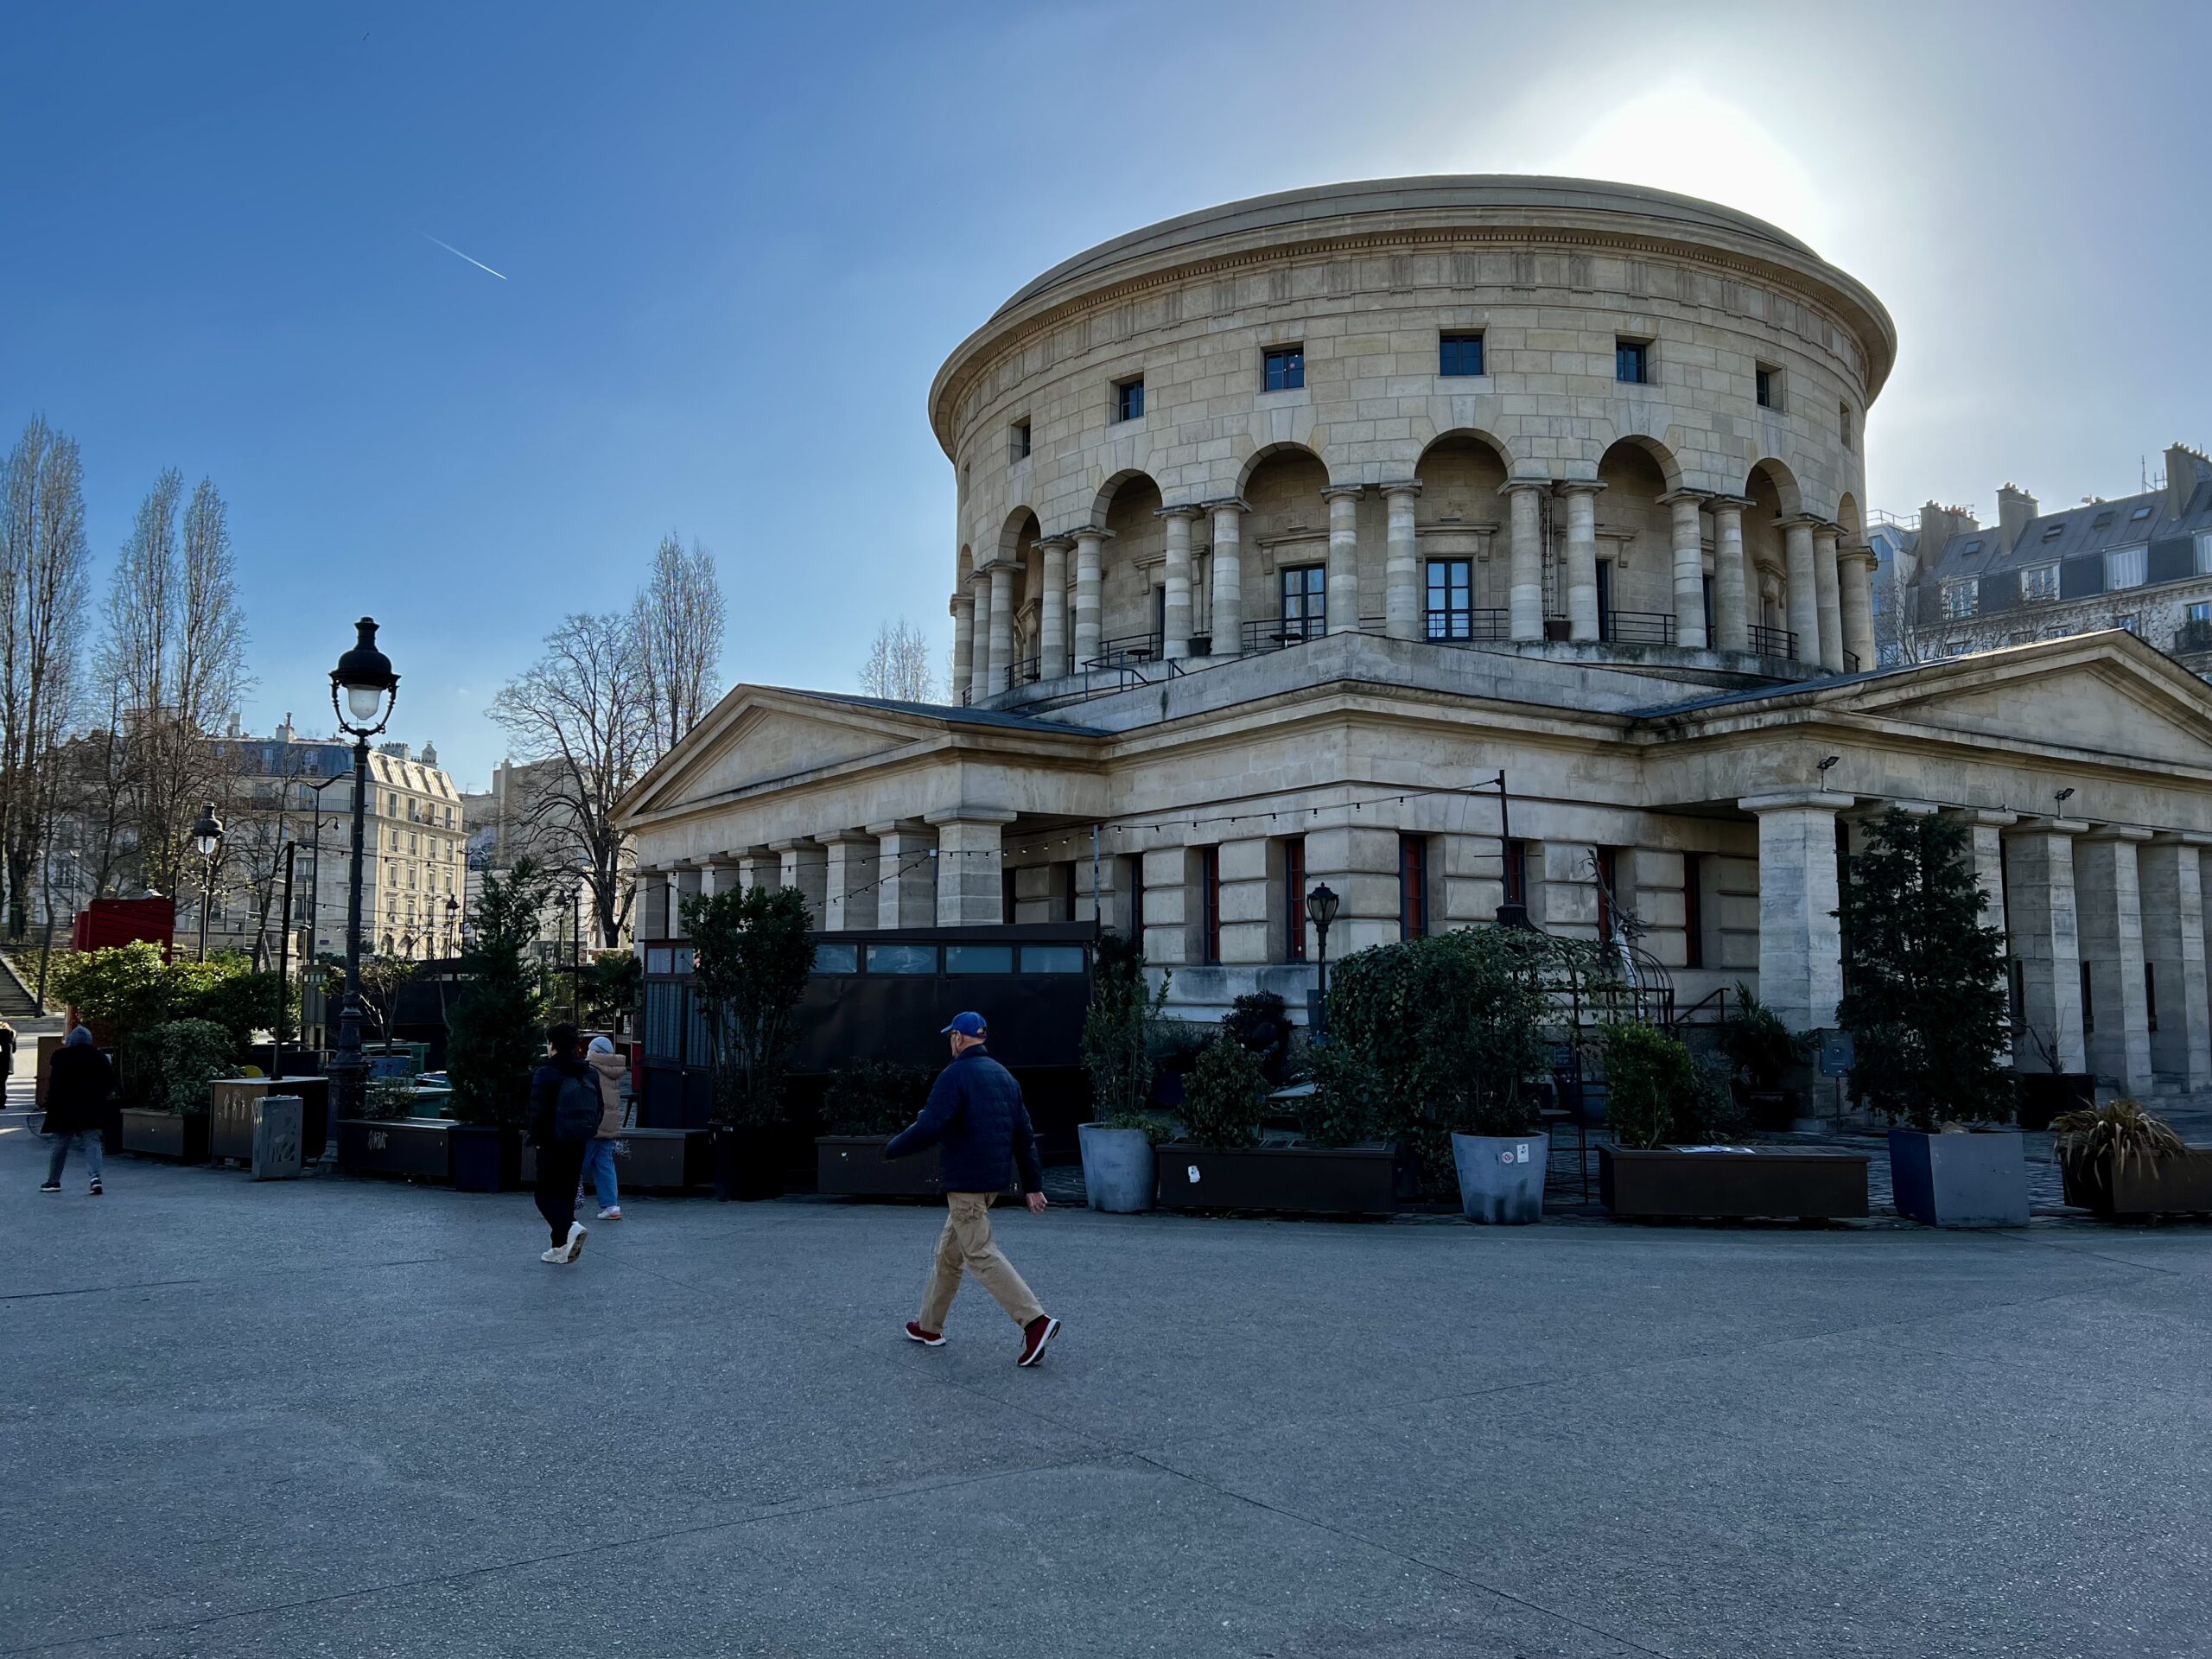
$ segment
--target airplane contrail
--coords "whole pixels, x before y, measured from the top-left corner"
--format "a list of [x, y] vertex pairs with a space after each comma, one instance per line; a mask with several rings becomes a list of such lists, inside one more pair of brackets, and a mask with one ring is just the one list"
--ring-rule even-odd
[[473, 265], [503, 281], [509, 280], [505, 275], [488, 265], [426, 232], [420, 232], [427, 239]]

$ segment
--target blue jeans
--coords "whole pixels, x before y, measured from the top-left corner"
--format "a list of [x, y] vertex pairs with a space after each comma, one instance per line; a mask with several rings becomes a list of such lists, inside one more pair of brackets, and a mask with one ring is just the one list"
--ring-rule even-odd
[[70, 1135], [57, 1135], [49, 1137], [53, 1142], [48, 1176], [48, 1183], [59, 1184], [72, 1144], [79, 1148], [86, 1164], [89, 1179], [93, 1182], [101, 1181], [104, 1165], [104, 1147], [101, 1135], [98, 1130], [89, 1130]]
[[586, 1179], [593, 1180], [600, 1208], [606, 1209], [619, 1207], [619, 1198], [615, 1170], [614, 1143], [613, 1140], [595, 1138], [586, 1144], [580, 1183]]

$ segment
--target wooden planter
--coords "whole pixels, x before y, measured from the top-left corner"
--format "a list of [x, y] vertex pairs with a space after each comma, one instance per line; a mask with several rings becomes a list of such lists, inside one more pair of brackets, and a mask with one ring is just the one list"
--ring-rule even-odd
[[1599, 1147], [1600, 1199], [1616, 1218], [1740, 1219], [1760, 1218], [1808, 1219], [1863, 1218], [1868, 1215], [1868, 1155], [1858, 1154], [1755, 1148], [1726, 1151], [1640, 1150]]
[[1158, 1204], [1162, 1209], [1249, 1211], [1301, 1214], [1386, 1214], [1397, 1209], [1395, 1147], [1208, 1148], [1173, 1142], [1157, 1148]]
[[186, 1116], [159, 1109], [125, 1108], [121, 1110], [121, 1150], [190, 1164], [206, 1163], [209, 1158], [210, 1119], [206, 1115]]
[[[613, 1141], [618, 1187], [622, 1192], [645, 1192], [679, 1193], [709, 1184], [713, 1173], [708, 1131], [702, 1129], [626, 1128]], [[535, 1186], [537, 1155], [535, 1146], [525, 1145], [521, 1151], [520, 1179], [524, 1186]]]
[[295, 1096], [302, 1101], [302, 1129], [301, 1145], [303, 1161], [313, 1162], [321, 1158], [328, 1131], [328, 1079], [323, 1076], [309, 1076], [269, 1079], [239, 1078], [219, 1079], [213, 1083], [208, 1149], [212, 1159], [250, 1165], [252, 1160], [253, 1103], [270, 1096]]
[[2073, 1160], [2061, 1160], [2064, 1201], [2093, 1211], [2101, 1219], [2212, 1212], [2212, 1148], [2190, 1147], [2177, 1154], [2153, 1160], [2133, 1157], [2117, 1169], [2109, 1154], [2089, 1166]]
[[454, 1126], [448, 1121], [431, 1121], [410, 1118], [396, 1120], [340, 1119], [337, 1125], [339, 1166], [348, 1174], [391, 1176], [421, 1180], [448, 1181], [452, 1176], [450, 1132]]

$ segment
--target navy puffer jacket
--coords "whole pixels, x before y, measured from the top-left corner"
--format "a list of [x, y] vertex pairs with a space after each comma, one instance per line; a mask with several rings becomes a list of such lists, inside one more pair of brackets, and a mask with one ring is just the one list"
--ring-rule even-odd
[[884, 1155], [895, 1160], [941, 1144], [944, 1189], [948, 1192], [998, 1192], [1005, 1188], [1010, 1170], [1018, 1168], [1021, 1192], [1040, 1192], [1042, 1183], [1034, 1133], [1019, 1084], [1009, 1071], [979, 1046], [954, 1058], [939, 1075], [918, 1119], [889, 1142]]

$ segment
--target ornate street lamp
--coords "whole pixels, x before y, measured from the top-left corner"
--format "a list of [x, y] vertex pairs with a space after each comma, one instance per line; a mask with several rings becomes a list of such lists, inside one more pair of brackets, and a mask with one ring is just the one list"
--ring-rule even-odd
[[1324, 883], [1315, 886], [1306, 896], [1306, 912], [1317, 931], [1319, 1000], [1316, 1012], [1314, 1041], [1318, 1046], [1327, 1042], [1327, 942], [1330, 928], [1338, 915], [1340, 897]]
[[208, 912], [212, 904], [214, 874], [225, 833], [221, 821], [216, 817], [214, 803], [209, 801], [203, 814], [193, 827], [194, 842], [203, 861], [203, 888], [199, 922], [198, 956], [203, 962], [207, 957]]
[[361, 1001], [360, 969], [365, 828], [370, 739], [385, 729], [394, 704], [398, 677], [376, 642], [378, 624], [365, 616], [359, 620], [357, 644], [341, 657], [330, 676], [332, 703], [341, 730], [354, 738], [351, 872], [349, 880], [345, 985], [335, 1050], [328, 1065], [334, 1120], [359, 1116], [364, 1103], [368, 1066], [360, 1048]]
[[448, 956], [458, 955], [458, 918], [461, 907], [459, 899], [449, 893], [444, 904]]

